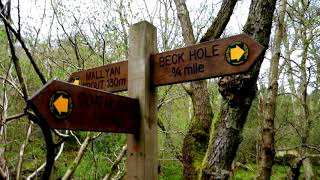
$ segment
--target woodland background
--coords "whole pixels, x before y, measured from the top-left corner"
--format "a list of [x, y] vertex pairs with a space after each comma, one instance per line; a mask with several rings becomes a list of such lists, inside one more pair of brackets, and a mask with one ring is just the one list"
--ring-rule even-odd
[[[320, 40], [320, 2], [316, 0], [211, 0], [194, 1], [174, 0], [159, 0], [151, 2], [145, 0], [95, 1], [30, 0], [26, 1], [1, 0], [0, 45], [0, 118], [1, 122], [0, 141], [0, 179], [25, 179], [40, 178], [43, 172], [43, 164], [46, 160], [46, 148], [43, 135], [38, 125], [29, 120], [32, 114], [26, 103], [26, 99], [35, 93], [47, 80], [57, 79], [66, 81], [72, 72], [126, 60], [128, 45], [128, 32], [130, 25], [145, 19], [157, 27], [159, 52], [165, 51], [205, 41], [242, 33], [248, 34], [267, 48], [265, 56], [258, 59], [256, 64], [248, 73], [203, 81], [166, 86], [158, 88], [159, 179], [251, 179], [257, 177], [261, 179], [316, 179], [320, 177]], [[122, 179], [125, 175], [125, 165], [126, 135], [118, 134], [52, 130], [56, 147], [56, 160], [52, 174], [53, 179]]]

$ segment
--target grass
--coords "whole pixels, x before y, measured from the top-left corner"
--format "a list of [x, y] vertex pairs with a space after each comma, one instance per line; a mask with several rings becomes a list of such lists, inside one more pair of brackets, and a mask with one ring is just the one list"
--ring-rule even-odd
[[159, 180], [181, 180], [182, 178], [182, 174], [183, 170], [182, 165], [179, 161], [160, 161], [161, 165], [161, 172], [159, 178]]
[[[255, 178], [257, 173], [256, 172], [257, 169], [255, 164], [250, 164], [246, 166], [248, 166], [253, 169], [253, 171], [245, 170], [246, 169], [241, 169], [237, 171], [235, 176], [231, 179], [238, 180], [250, 180]], [[271, 180], [279, 180], [286, 179], [288, 170], [289, 170], [289, 167], [285, 166], [278, 165], [274, 165], [273, 168], [273, 170]]]
[[[232, 179], [235, 180], [250, 180], [255, 178], [256, 176], [256, 165], [254, 164], [250, 164], [246, 166], [248, 166], [254, 170], [252, 171], [251, 171], [243, 169], [238, 170], [235, 175]], [[273, 167], [271, 180], [283, 180], [287, 179], [287, 174], [290, 169], [288, 166], [278, 165], [274, 165]], [[320, 166], [313, 166], [313, 170], [315, 174], [316, 178], [320, 176]], [[299, 179], [303, 179], [303, 167], [301, 167], [301, 174]]]

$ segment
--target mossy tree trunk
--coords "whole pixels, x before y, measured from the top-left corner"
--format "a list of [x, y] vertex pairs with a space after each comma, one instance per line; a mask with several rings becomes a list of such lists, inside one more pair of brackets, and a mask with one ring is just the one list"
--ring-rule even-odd
[[[213, 117], [212, 108], [210, 104], [210, 99], [209, 92], [207, 86], [207, 81], [203, 80], [199, 81], [191, 82], [190, 87], [187, 91], [190, 96], [192, 100], [193, 110], [193, 118], [183, 142], [182, 155], [182, 159], [184, 168], [183, 179], [196, 179], [198, 176], [201, 169], [201, 165], [208, 146], [210, 134], [210, 129], [212, 122]], [[226, 26], [229, 20], [235, 6], [237, 0], [224, 0], [222, 4], [221, 8], [217, 16], [210, 27], [207, 32], [201, 40], [202, 42], [214, 39], [219, 38]], [[182, 34], [184, 39], [185, 45], [191, 45], [195, 43], [195, 39], [193, 33], [192, 25], [190, 19], [188, 10], [186, 5], [185, 0], [174, 0], [177, 8], [178, 19], [179, 18], [182, 30]]]
[[[242, 138], [241, 133], [249, 111], [252, 101], [255, 96], [257, 87], [256, 84], [262, 62], [264, 58], [264, 52], [256, 61], [256, 62], [252, 69], [248, 72], [240, 75], [226, 76], [220, 79], [219, 84], [219, 91], [223, 97], [221, 115], [218, 120], [216, 128], [212, 137], [213, 138], [209, 147], [206, 158], [204, 168], [202, 172], [202, 179], [228, 179], [232, 161], [235, 157], [237, 150]], [[246, 24], [243, 31], [265, 47], [268, 47], [271, 32], [272, 20], [276, 2], [276, 0], [252, 0], [251, 2], [249, 14]]]

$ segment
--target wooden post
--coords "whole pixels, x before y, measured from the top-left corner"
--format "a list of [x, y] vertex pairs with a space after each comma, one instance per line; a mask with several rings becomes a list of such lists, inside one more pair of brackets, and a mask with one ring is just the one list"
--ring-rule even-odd
[[150, 55], [157, 52], [156, 28], [151, 24], [143, 20], [142, 22], [132, 25], [129, 32], [129, 39], [128, 84], [128, 96], [139, 99], [141, 114], [140, 129], [138, 135], [128, 135], [127, 145], [128, 143], [127, 156], [127, 166], [126, 179], [131, 180], [154, 180], [158, 179], [158, 152], [156, 106], [156, 95], [154, 87], [151, 86], [150, 65]]

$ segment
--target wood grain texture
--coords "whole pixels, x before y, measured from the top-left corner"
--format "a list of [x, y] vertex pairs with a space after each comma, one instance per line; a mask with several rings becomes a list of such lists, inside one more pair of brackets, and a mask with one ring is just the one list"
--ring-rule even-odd
[[75, 79], [79, 79], [79, 84], [85, 86], [97, 89], [100, 89], [109, 92], [114, 92], [125, 91], [127, 90], [128, 80], [128, 61], [121, 61], [123, 62], [119, 62], [106, 65], [94, 68], [81, 71], [75, 72], [70, 76], [68, 81], [72, 83]]
[[[150, 65], [150, 78], [152, 86], [156, 87], [159, 86], [185, 82], [205, 79], [227, 75], [243, 73], [249, 70], [264, 49], [261, 45], [248, 36], [243, 34], [206, 42], [170, 51], [159, 53], [152, 53], [151, 58], [147, 57]], [[73, 73], [69, 78], [69, 82], [73, 82], [74, 78], [79, 78], [81, 85], [111, 92], [127, 91], [128, 85], [128, 61], [123, 61], [121, 62], [115, 63]], [[230, 45], [236, 42], [244, 42], [248, 47], [248, 61], [240, 65], [232, 65], [227, 62], [226, 57], [226, 51], [229, 45]], [[142, 68], [138, 64], [135, 68]]]
[[[262, 52], [264, 48], [260, 44], [253, 40], [247, 35], [242, 34], [226, 38], [220, 39], [194, 45], [187, 47], [165, 52], [156, 54], [151, 57], [152, 65], [152, 73], [153, 85], [156, 86], [171, 84], [204, 79], [234, 74], [242, 73], [248, 71]], [[245, 43], [248, 47], [248, 61], [240, 65], [232, 65], [227, 62], [225, 54], [229, 45], [239, 41]], [[177, 73], [178, 70], [182, 73]]]
[[[102, 91], [94, 89], [54, 80], [49, 82], [29, 100], [35, 108], [38, 114], [48, 122], [50, 128], [57, 129], [83, 130], [88, 131], [99, 131], [119, 133], [136, 133], [139, 127], [138, 124], [140, 117], [139, 103], [138, 100], [131, 98], [112, 94]], [[57, 118], [52, 111], [55, 107], [50, 107], [50, 99], [54, 93], [64, 91], [69, 95], [72, 102], [69, 105], [70, 114], [63, 118]]]
[[128, 135], [128, 139], [127, 143], [128, 147], [127, 154], [127, 166], [126, 179], [143, 180], [154, 180], [158, 179], [158, 152], [157, 129], [156, 100], [155, 88], [151, 86], [150, 71], [150, 55], [155, 53], [157, 45], [156, 42], [156, 28], [148, 22], [145, 21], [135, 24], [130, 28], [129, 39], [128, 85], [128, 94], [130, 97], [139, 99], [141, 112], [140, 131], [136, 136], [132, 135]]

